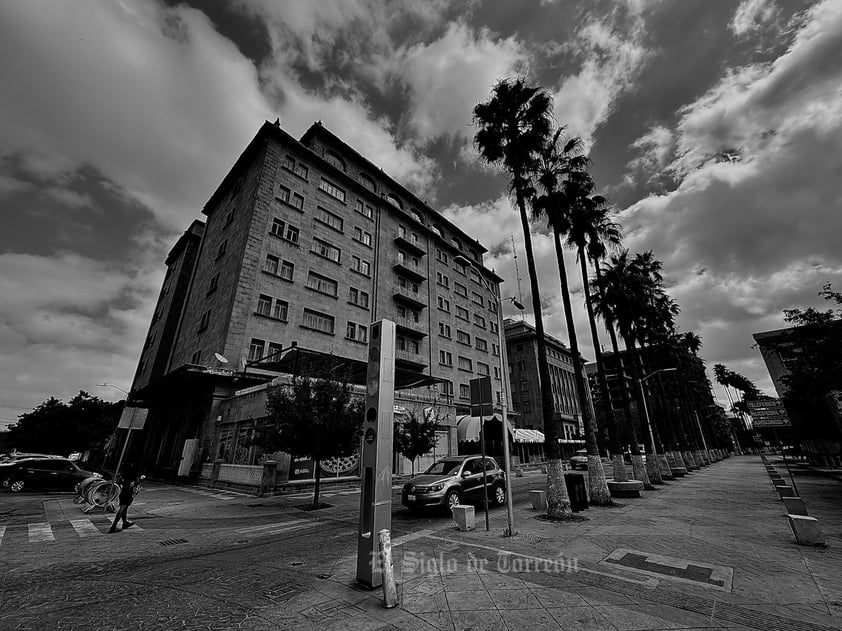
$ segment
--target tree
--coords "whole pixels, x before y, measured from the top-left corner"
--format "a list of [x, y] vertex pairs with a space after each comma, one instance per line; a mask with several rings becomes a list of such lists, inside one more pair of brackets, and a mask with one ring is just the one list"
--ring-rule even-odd
[[540, 153], [550, 136], [552, 104], [551, 97], [546, 91], [527, 85], [521, 78], [513, 81], [505, 79], [496, 84], [489, 100], [474, 107], [474, 124], [479, 128], [473, 140], [483, 162], [500, 167], [509, 176], [509, 190], [514, 199], [523, 230], [537, 340], [539, 378], [541, 385], [542, 417], [544, 422], [545, 448], [548, 461], [547, 496], [549, 517], [553, 519], [572, 519], [573, 515], [564, 480], [560, 446], [558, 440], [561, 436], [556, 422], [553, 395], [548, 365], [541, 299], [532, 245], [529, 221], [526, 208], [536, 193], [531, 178], [535, 171]]
[[436, 432], [438, 425], [435, 419], [429, 419], [423, 416], [419, 418], [414, 411], [410, 411], [408, 415], [409, 419], [404, 422], [395, 421], [395, 426], [393, 434], [394, 450], [411, 461], [411, 474], [415, 475], [415, 461], [419, 456], [429, 453], [436, 444]]
[[31, 411], [20, 415], [17, 423], [10, 428], [8, 444], [19, 450], [51, 453], [67, 455], [73, 452], [100, 448], [115, 430], [125, 402], [110, 403], [82, 390], [67, 403], [53, 397], [43, 402]]
[[313, 508], [318, 509], [321, 473], [320, 462], [326, 459], [351, 455], [358, 450], [364, 409], [364, 402], [361, 397], [354, 394], [347, 375], [343, 375], [335, 361], [327, 361], [320, 364], [314, 364], [311, 376], [294, 376], [291, 383], [271, 387], [267, 397], [267, 407], [268, 417], [259, 422], [252, 443], [261, 447], [267, 452], [282, 450], [295, 457], [308, 457], [314, 461], [315, 477]]
[[[589, 404], [573, 316], [568, 282], [561, 240], [563, 234], [570, 242], [572, 230], [581, 227], [585, 193], [588, 187], [593, 188], [587, 169], [587, 158], [581, 155], [582, 142], [580, 138], [563, 139], [563, 128], [558, 130], [544, 148], [539, 169], [538, 180], [542, 193], [534, 199], [533, 208], [537, 216], [546, 217], [552, 230], [568, 337], [574, 362], [574, 383], [584, 426], [588, 459], [589, 482], [591, 503], [598, 505], [612, 505], [612, 501], [605, 477], [597, 440], [597, 425]], [[584, 245], [582, 251], [584, 261]]]

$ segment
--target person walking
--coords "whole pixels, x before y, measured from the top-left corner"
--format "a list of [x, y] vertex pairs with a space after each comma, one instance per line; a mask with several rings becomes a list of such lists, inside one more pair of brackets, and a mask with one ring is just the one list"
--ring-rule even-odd
[[121, 488], [119, 498], [119, 507], [111, 527], [108, 532], [113, 533], [117, 532], [117, 524], [122, 518], [122, 529], [131, 528], [135, 523], [128, 521], [127, 512], [138, 490], [140, 482], [143, 476], [138, 476], [133, 467], [126, 465], [120, 478]]

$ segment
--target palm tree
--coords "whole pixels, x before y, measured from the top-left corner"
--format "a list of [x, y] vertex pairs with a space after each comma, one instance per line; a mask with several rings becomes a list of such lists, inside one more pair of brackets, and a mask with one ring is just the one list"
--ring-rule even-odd
[[488, 101], [477, 105], [473, 112], [475, 125], [479, 128], [473, 140], [484, 162], [501, 167], [509, 177], [509, 190], [514, 199], [521, 221], [528, 267], [537, 340], [538, 364], [545, 438], [545, 449], [548, 462], [547, 492], [548, 516], [553, 519], [572, 519], [573, 515], [564, 480], [558, 428], [556, 423], [551, 381], [548, 367], [541, 301], [526, 207], [535, 194], [532, 178], [541, 150], [551, 136], [552, 99], [546, 91], [527, 85], [521, 78], [513, 81], [505, 79], [496, 84]]
[[582, 277], [585, 303], [597, 367], [598, 382], [604, 404], [603, 408], [608, 426], [613, 465], [613, 477], [615, 481], [625, 481], [629, 479], [625, 464], [618, 426], [611, 403], [607, 377], [597, 330], [587, 266], [588, 259], [593, 261], [594, 267], [598, 267], [598, 260], [604, 257], [608, 249], [616, 250], [621, 244], [621, 232], [619, 224], [613, 221], [610, 214], [612, 207], [606, 198], [593, 194], [595, 186], [590, 174], [573, 174], [565, 184], [565, 191], [570, 202], [569, 228], [566, 240], [568, 247], [575, 248]]
[[574, 382], [585, 432], [588, 462], [590, 501], [596, 505], [613, 505], [601, 461], [597, 439], [597, 426], [588, 398], [575, 328], [561, 240], [562, 235], [568, 235], [573, 225], [573, 217], [579, 210], [582, 187], [580, 183], [590, 179], [586, 171], [587, 159], [581, 153], [582, 142], [580, 138], [574, 138], [563, 142], [563, 128], [560, 128], [544, 148], [537, 179], [543, 193], [534, 199], [533, 210], [536, 216], [545, 216], [553, 232], [553, 238], [558, 265], [563, 305], [574, 368]]

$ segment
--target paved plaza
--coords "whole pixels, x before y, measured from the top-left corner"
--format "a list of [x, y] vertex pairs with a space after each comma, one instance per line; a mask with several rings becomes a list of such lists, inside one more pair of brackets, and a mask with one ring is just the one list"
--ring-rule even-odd
[[[153, 487], [139, 497], [137, 528], [110, 537], [74, 527], [53, 531], [53, 540], [22, 542], [29, 529], [9, 527], [0, 543], [3, 576], [0, 629], [320, 629], [605, 629], [628, 630], [663, 629], [842, 629], [842, 511], [839, 504], [842, 474], [796, 466], [792, 475], [810, 514], [820, 519], [828, 546], [806, 547], [796, 545], [776, 492], [758, 455], [729, 458], [612, 508], [589, 508], [586, 520], [563, 524], [544, 521], [525, 499], [527, 488], [541, 488], [543, 476], [535, 472], [517, 480], [515, 514], [518, 536], [505, 538], [506, 510], [493, 510], [488, 533], [481, 510], [477, 511], [477, 531], [459, 532], [447, 516], [420, 520], [399, 509], [393, 519], [394, 561], [400, 605], [385, 610], [380, 593], [355, 586], [357, 494], [350, 490], [327, 497], [334, 507], [313, 513], [296, 508], [303, 498], [257, 498], [193, 488], [178, 501], [163, 501], [174, 490]], [[47, 501], [47, 522], [89, 519], [101, 534], [108, 517], [82, 516], [67, 496]], [[772, 459], [781, 472], [787, 471], [778, 459]]]

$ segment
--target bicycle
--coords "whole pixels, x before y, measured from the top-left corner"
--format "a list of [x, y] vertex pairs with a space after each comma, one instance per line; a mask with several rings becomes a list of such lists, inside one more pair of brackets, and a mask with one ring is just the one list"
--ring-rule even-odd
[[115, 512], [121, 489], [120, 485], [115, 482], [101, 478], [94, 477], [92, 478], [87, 478], [77, 485], [77, 496], [74, 500], [75, 503], [83, 505], [82, 512], [87, 513], [97, 508], [101, 508], [105, 512]]

